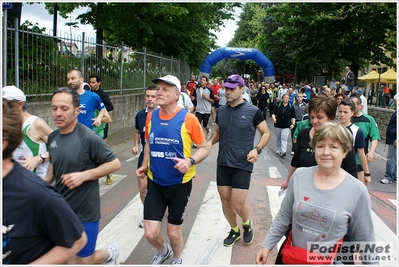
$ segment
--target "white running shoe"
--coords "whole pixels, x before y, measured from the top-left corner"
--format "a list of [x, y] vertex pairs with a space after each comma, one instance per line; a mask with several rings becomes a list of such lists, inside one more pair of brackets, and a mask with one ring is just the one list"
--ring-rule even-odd
[[156, 253], [151, 262], [150, 265], [161, 265], [163, 264], [165, 260], [169, 259], [173, 254], [173, 252], [171, 247], [168, 243], [167, 245], [167, 251], [166, 255], [162, 255], [159, 251]]
[[112, 256], [110, 260], [105, 262], [104, 264], [107, 265], [120, 265], [119, 258], [119, 246], [115, 243], [111, 245], [107, 248], [107, 250]]
[[139, 228], [144, 228], [144, 220], [141, 220], [139, 224]]

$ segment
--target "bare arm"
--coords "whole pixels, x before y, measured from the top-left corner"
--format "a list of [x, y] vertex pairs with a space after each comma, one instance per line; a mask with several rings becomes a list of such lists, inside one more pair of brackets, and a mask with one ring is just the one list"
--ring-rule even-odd
[[[358, 148], [357, 151], [358, 156], [362, 167], [365, 174], [366, 173], [370, 173], [368, 164], [364, 150], [364, 148]], [[359, 171], [358, 174], [358, 179], [363, 182], [366, 184], [364, 185], [369, 185], [371, 182], [371, 177], [369, 176], [359, 175]]]
[[285, 189], [289, 186], [288, 185], [293, 173], [294, 173], [297, 168], [292, 166], [291, 164], [288, 172], [286, 181], [281, 185], [281, 189]]
[[366, 158], [369, 163], [373, 161], [374, 157], [374, 154], [378, 144], [378, 140], [375, 140], [371, 141], [371, 147], [369, 151], [366, 155]]
[[45, 254], [41, 256], [41, 257], [30, 263], [31, 264], [42, 264], [40, 265], [49, 264], [63, 264], [67, 263], [68, 259], [69, 259], [75, 255], [86, 245], [87, 241], [87, 237], [85, 232], [83, 230], [81, 237], [77, 240], [74, 243], [71, 248], [60, 246], [56, 246], [54, 247]]
[[219, 141], [219, 125], [217, 124], [216, 123], [214, 131], [211, 136], [209, 140], [208, 141], [208, 142], [210, 145], [211, 146]]
[[103, 108], [102, 110], [101, 108], [101, 112], [100, 110], [97, 117], [93, 119], [94, 121], [92, 125], [96, 125], [97, 126], [101, 125], [102, 120], [105, 113], [105, 108]]
[[104, 108], [103, 111], [104, 109], [104, 115], [101, 120], [101, 123], [111, 123], [112, 121], [112, 120], [108, 111]]
[[135, 129], [134, 134], [134, 147], [132, 148], [132, 152], [133, 154], [137, 154], [139, 150], [140, 140], [140, 134], [139, 130]]
[[69, 189], [73, 189], [81, 185], [83, 182], [92, 180], [96, 180], [116, 171], [120, 168], [121, 164], [118, 158], [115, 158], [115, 159], [109, 162], [104, 163], [99, 166], [98, 167], [81, 172], [76, 172], [64, 174], [61, 177], [63, 185], [64, 183]]
[[48, 171], [45, 178], [44, 177], [44, 181], [50, 184], [54, 184], [52, 183], [56, 180], [55, 179], [53, 172], [53, 166], [50, 162], [49, 166]]
[[136, 174], [138, 178], [142, 179], [146, 178], [146, 174], [148, 169], [148, 165], [149, 151], [149, 143], [147, 138], [146, 140], [143, 153], [143, 161], [141, 167], [140, 167], [136, 170]]
[[[261, 149], [262, 149], [266, 146], [270, 139], [270, 132], [266, 123], [264, 119], [263, 121], [256, 126], [260, 133], [261, 133], [261, 137], [257, 145], [255, 145]], [[247, 161], [254, 163], [257, 161], [259, 155], [256, 148], [254, 148], [248, 153], [247, 157]]]

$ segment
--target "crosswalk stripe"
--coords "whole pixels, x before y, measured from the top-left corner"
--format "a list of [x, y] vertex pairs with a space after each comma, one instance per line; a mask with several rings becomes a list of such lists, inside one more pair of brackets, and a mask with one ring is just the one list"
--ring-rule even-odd
[[122, 262], [126, 261], [126, 260], [142, 238], [144, 234], [144, 230], [138, 227], [138, 223], [142, 220], [143, 216], [143, 206], [141, 202], [139, 192], [123, 209], [122, 211], [118, 213], [116, 217], [109, 222], [100, 232], [98, 236], [97, 243], [97, 249], [104, 249], [108, 246], [115, 242], [119, 245], [120, 249], [120, 261]]
[[[274, 220], [276, 216], [277, 215], [281, 205], [281, 203], [285, 195], [280, 196], [278, 195], [280, 188], [281, 187], [275, 186], [267, 186], [268, 196], [269, 200], [269, 204], [271, 212], [271, 215], [273, 219]], [[278, 251], [285, 239], [285, 237], [282, 237], [282, 238], [278, 243], [276, 247]]]
[[268, 168], [269, 170], [269, 177], [272, 178], [282, 178], [282, 176], [280, 172], [279, 172], [277, 167], [272, 167], [274, 166]]
[[112, 184], [108, 185], [106, 183], [106, 177], [99, 179], [99, 183], [100, 187], [99, 190], [100, 196], [104, 195], [105, 193], [111, 189], [117, 184], [124, 179], [128, 175], [123, 175], [113, 174], [114, 176], [114, 181]]
[[396, 207], [397, 205], [397, 201], [398, 203], [397, 199], [389, 199], [389, 201], [395, 205]]
[[217, 187], [216, 182], [212, 181], [209, 185], [204, 197], [202, 203], [191, 230], [182, 253], [182, 257], [184, 260], [184, 264], [193, 265], [230, 265], [232, 251], [232, 247], [223, 247], [223, 241], [230, 229], [229, 225], [223, 214], [220, 197], [217, 191]]

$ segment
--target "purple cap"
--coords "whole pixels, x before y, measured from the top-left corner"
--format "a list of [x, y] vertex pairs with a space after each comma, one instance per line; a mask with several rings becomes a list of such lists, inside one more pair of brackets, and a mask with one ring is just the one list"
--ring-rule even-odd
[[235, 88], [239, 83], [242, 86], [244, 86], [244, 82], [243, 78], [239, 75], [238, 74], [234, 74], [229, 76], [228, 77], [224, 83], [223, 84], [224, 87], [231, 88]]

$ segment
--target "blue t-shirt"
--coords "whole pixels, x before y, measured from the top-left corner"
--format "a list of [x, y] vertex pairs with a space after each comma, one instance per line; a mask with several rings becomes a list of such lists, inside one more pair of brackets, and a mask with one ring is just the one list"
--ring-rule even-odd
[[78, 116], [78, 121], [86, 126], [91, 129], [93, 129], [93, 122], [92, 118], [95, 118], [95, 110], [101, 111], [104, 107], [104, 105], [101, 99], [97, 94], [90, 91], [84, 90], [84, 92], [80, 97], [80, 104], [81, 110], [79, 115]]
[[147, 108], [141, 110], [136, 114], [135, 121], [135, 129], [139, 131], [140, 133], [140, 139], [142, 147], [142, 152], [141, 150], [140, 156], [143, 156], [144, 149], [145, 143], [145, 136], [144, 138], [145, 130], [145, 125], [147, 113]]

